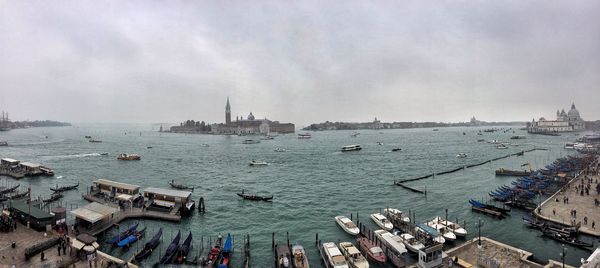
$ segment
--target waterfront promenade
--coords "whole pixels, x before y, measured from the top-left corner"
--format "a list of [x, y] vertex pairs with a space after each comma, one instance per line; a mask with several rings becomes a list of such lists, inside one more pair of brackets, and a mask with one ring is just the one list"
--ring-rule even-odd
[[600, 195], [597, 190], [598, 185], [600, 178], [598, 167], [598, 159], [595, 160], [588, 169], [582, 171], [578, 176], [573, 179], [559, 191], [546, 200], [536, 209], [535, 214], [540, 218], [554, 222], [567, 225], [575, 225], [580, 224], [580, 231], [586, 234], [600, 237]]

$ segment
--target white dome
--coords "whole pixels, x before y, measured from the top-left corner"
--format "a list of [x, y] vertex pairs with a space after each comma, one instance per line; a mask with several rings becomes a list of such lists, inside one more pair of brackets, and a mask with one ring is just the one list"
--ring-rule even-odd
[[568, 116], [573, 118], [574, 117], [579, 117], [580, 115], [577, 109], [576, 109], [574, 104], [572, 104], [571, 108], [568, 112]]

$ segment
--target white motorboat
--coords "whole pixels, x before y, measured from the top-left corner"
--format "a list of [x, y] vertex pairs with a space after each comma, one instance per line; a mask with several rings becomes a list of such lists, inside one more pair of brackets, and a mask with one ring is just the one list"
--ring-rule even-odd
[[404, 233], [399, 235], [399, 236], [402, 240], [403, 244], [405, 245], [408, 250], [414, 253], [419, 253], [417, 252], [425, 247], [419, 240], [418, 241], [415, 237], [408, 233]]
[[267, 166], [268, 164], [267, 162], [258, 160], [254, 160], [250, 161], [249, 165], [252, 166]]
[[389, 231], [393, 229], [393, 225], [386, 217], [379, 213], [375, 213], [370, 215], [371, 218], [378, 226], [387, 231]]
[[286, 152], [287, 150], [286, 149], [277, 147], [277, 148], [274, 149], [275, 152]]
[[255, 144], [260, 143], [260, 140], [247, 139], [241, 142], [244, 144]]
[[443, 236], [436, 230], [424, 224], [418, 223], [416, 228], [415, 226], [415, 231], [424, 235], [427, 235], [432, 237], [433, 241], [438, 242], [436, 243], [444, 244], [445, 240]]
[[330, 266], [334, 268], [349, 268], [348, 263], [335, 243], [331, 242], [327, 242], [322, 244], [322, 248], [324, 256], [326, 259], [325, 261], [329, 264], [328, 267]]
[[488, 143], [495, 144], [499, 144], [502, 142], [498, 140], [489, 140]]
[[431, 221], [441, 224], [445, 226], [453, 232], [456, 236], [463, 237], [467, 235], [467, 231], [457, 223], [452, 222], [441, 218], [442, 217], [436, 217]]
[[452, 241], [456, 240], [456, 236], [450, 229], [443, 225], [442, 224], [431, 221], [431, 222], [426, 223], [426, 225], [436, 230], [443, 236], [445, 240]]
[[508, 147], [504, 144], [501, 143], [497, 145], [496, 148], [497, 149], [508, 149]]
[[362, 149], [360, 144], [354, 144], [352, 145], [347, 145], [342, 147], [341, 150], [342, 152], [357, 151]]
[[349, 234], [354, 235], [358, 235], [360, 232], [359, 228], [348, 218], [344, 216], [337, 216], [336, 215], [335, 220], [342, 229]]
[[351, 267], [356, 268], [369, 268], [369, 264], [367, 260], [355, 246], [350, 242], [340, 242], [339, 244], [339, 248]]
[[466, 153], [460, 153], [455, 156], [458, 158], [467, 158], [468, 157]]
[[297, 268], [309, 268], [309, 264], [307, 256], [304, 249], [301, 245], [296, 245], [292, 246], [292, 258], [293, 266]]
[[309, 133], [299, 133], [298, 135], [298, 139], [308, 139], [312, 138], [311, 134]]
[[376, 230], [375, 229], [374, 234], [387, 246], [385, 247], [394, 252], [399, 256], [407, 252], [406, 248], [402, 242], [399, 237], [385, 230]]
[[402, 211], [392, 208], [387, 208], [383, 210], [383, 215], [389, 218], [395, 218], [407, 223], [410, 222], [410, 218], [408, 216], [404, 216]]
[[8, 142], [6, 141], [0, 141], [0, 146], [8, 146]]
[[564, 149], [574, 149], [575, 143], [566, 143], [564, 147]]

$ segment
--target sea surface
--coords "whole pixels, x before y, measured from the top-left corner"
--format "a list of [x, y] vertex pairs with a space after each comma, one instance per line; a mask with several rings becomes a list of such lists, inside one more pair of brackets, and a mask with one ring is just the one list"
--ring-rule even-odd
[[[33, 196], [50, 196], [49, 186], [82, 183], [77, 191], [68, 192], [60, 204], [70, 210], [88, 203], [80, 197], [96, 179], [102, 178], [149, 187], [169, 188], [168, 181], [173, 180], [196, 187], [193, 193], [193, 199], [205, 198], [207, 212], [203, 215], [196, 212], [179, 224], [149, 220], [140, 220], [140, 225], [147, 226], [146, 240], [162, 226], [166, 229], [159, 249], [143, 265], [148, 266], [156, 261], [179, 229], [183, 240], [191, 230], [194, 237], [195, 252], [206, 250], [206, 240], [231, 233], [236, 239], [233, 267], [239, 267], [243, 234], [251, 236], [251, 263], [253, 267], [271, 267], [274, 259], [271, 249], [271, 236], [274, 231], [277, 243], [285, 243], [287, 231], [291, 243], [306, 247], [312, 267], [320, 267], [315, 241], [316, 233], [323, 242], [356, 241], [335, 224], [334, 216], [352, 214], [370, 227], [375, 227], [368, 215], [387, 207], [416, 212], [416, 220], [422, 222], [437, 216], [444, 217], [444, 210], [448, 208], [449, 220], [458, 218], [461, 225], [465, 221], [469, 239], [478, 236], [477, 221], [482, 220], [481, 234], [491, 238], [534, 253], [535, 258], [544, 262], [550, 258], [560, 261], [561, 243], [541, 237], [538, 231], [527, 229], [520, 219], [527, 214], [515, 209], [507, 219], [499, 220], [472, 212], [468, 203], [469, 198], [488, 200], [488, 192], [501, 185], [509, 185], [514, 177], [495, 177], [494, 170], [501, 167], [516, 169], [527, 162], [540, 169], [559, 157], [576, 153], [563, 149], [565, 143], [575, 140], [577, 134], [565, 134], [559, 137], [531, 135], [514, 127], [504, 127], [505, 131], [477, 134], [483, 127], [459, 128], [389, 130], [360, 130], [354, 138], [354, 131], [334, 131], [312, 132], [312, 139], [300, 140], [294, 134], [280, 135], [273, 140], [264, 140], [257, 144], [241, 144], [248, 137], [162, 133], [157, 132], [159, 125], [99, 124], [68, 127], [19, 129], [0, 133], [0, 140], [7, 140], [11, 146], [0, 148], [0, 156], [45, 164], [56, 171], [55, 177], [24, 178], [18, 181], [2, 176], [1, 185], [19, 183], [32, 188]], [[427, 197], [393, 185], [394, 180], [411, 178], [480, 162], [535, 147], [549, 148], [545, 151], [538, 150], [496, 161], [481, 166], [406, 184], [428, 191]], [[275, 196], [273, 203], [245, 201], [235, 195], [243, 189], [247, 192]], [[567, 246], [566, 263], [579, 267], [579, 260], [588, 256], [589, 252]], [[137, 243], [129, 251], [104, 247], [108, 252], [122, 258], [129, 258], [143, 243]], [[140, 154], [142, 161], [117, 161], [116, 155], [121, 152]], [[503, 151], [477, 139], [506, 141], [513, 144]], [[339, 148], [351, 144], [362, 144], [362, 151], [342, 153]], [[267, 167], [252, 167], [247, 164], [253, 159], [268, 161]], [[90, 135], [103, 143], [89, 143], [84, 135]], [[512, 135], [524, 135], [527, 139], [509, 140]], [[456, 158], [457, 153], [466, 153], [468, 158]], [[274, 152], [276, 147], [285, 148], [287, 152]], [[118, 229], [112, 228], [107, 236], [115, 235]], [[120, 226], [127, 226], [138, 221], [127, 221]], [[108, 152], [110, 156], [100, 156], [101, 152]], [[403, 150], [391, 152], [396, 146]]]

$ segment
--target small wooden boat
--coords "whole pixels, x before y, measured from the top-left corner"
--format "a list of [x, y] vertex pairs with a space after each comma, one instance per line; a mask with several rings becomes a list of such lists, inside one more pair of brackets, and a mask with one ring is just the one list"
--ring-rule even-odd
[[517, 176], [521, 177], [530, 176], [532, 173], [532, 171], [522, 170], [512, 170], [501, 168], [496, 170], [495, 171], [495, 175], [498, 176]]
[[58, 192], [54, 192], [49, 198], [41, 200], [44, 202], [42, 203], [50, 203], [58, 200], [63, 197], [65, 196]]
[[190, 232], [186, 239], [185, 239], [183, 243], [179, 248], [176, 254], [176, 256], [174, 262], [176, 264], [183, 264], [187, 258], [187, 254], [188, 255], [192, 248], [192, 233]]
[[140, 252], [135, 255], [135, 260], [139, 262], [140, 261], [148, 257], [152, 252], [160, 243], [160, 239], [162, 235], [162, 228], [160, 228], [158, 232], [154, 235], [152, 239], [144, 245], [144, 247]]
[[275, 152], [286, 152], [286, 149], [277, 147], [277, 148], [274, 149]]
[[335, 243], [332, 242], [322, 243], [322, 253], [324, 260], [327, 264], [326, 267], [345, 268], [349, 267], [348, 263]]
[[292, 247], [292, 252], [293, 260], [292, 258], [293, 266], [293, 267], [298, 268], [310, 268], [308, 259], [306, 253], [304, 249], [301, 245], [295, 245], [293, 246]]
[[230, 262], [231, 256], [233, 249], [233, 242], [232, 238], [230, 234], [228, 234], [222, 249], [219, 263], [219, 267], [228, 267], [230, 266]]
[[360, 249], [364, 255], [366, 255], [367, 259], [379, 265], [383, 265], [387, 262], [387, 258], [383, 251], [380, 247], [375, 245], [376, 244], [372, 242], [365, 237], [362, 237], [357, 239], [357, 243], [358, 243]]
[[219, 234], [219, 236], [215, 242], [215, 244], [211, 249], [209, 252], [207, 259], [206, 264], [210, 266], [215, 266], [217, 265], [217, 261], [220, 255], [221, 255], [222, 247], [222, 238]]
[[353, 235], [357, 235], [361, 232], [354, 222], [348, 218], [344, 216], [337, 216], [336, 215], [335, 220], [340, 227], [346, 232], [349, 234]]
[[369, 268], [369, 264], [367, 260], [355, 246], [350, 242], [340, 242], [339, 245], [340, 250], [348, 262], [350, 267], [355, 268]]
[[273, 195], [269, 196], [259, 196], [257, 195], [245, 194], [243, 190], [242, 193], [237, 193], [237, 195], [243, 198], [243, 199], [255, 201], [264, 201], [271, 202], [274, 196]]
[[169, 181], [170, 186], [177, 189], [182, 190], [189, 190], [193, 191], [194, 189], [194, 187], [192, 186], [187, 186], [182, 184], [176, 183], [173, 179], [170, 183]]
[[140, 156], [135, 154], [130, 154], [122, 153], [117, 156], [118, 161], [119, 160], [131, 161], [134, 160], [140, 160], [141, 158]]
[[387, 231], [389, 231], [393, 229], [393, 225], [392, 224], [386, 217], [379, 213], [375, 213], [370, 215], [371, 218], [378, 226]]
[[175, 237], [169, 245], [165, 251], [165, 253], [161, 259], [160, 260], [160, 264], [166, 264], [170, 263], [178, 249], [181, 236], [181, 234], [179, 230], [177, 234]]
[[537, 221], [533, 219], [529, 219], [524, 217], [522, 218], [524, 223], [524, 224], [528, 226], [529, 228], [536, 229], [543, 231], [550, 231], [561, 234], [568, 237], [574, 237], [578, 235], [578, 228], [576, 227], [571, 227], [561, 226], [554, 224], [550, 222], [542, 221]]
[[64, 186], [58, 187], [58, 185], [57, 184], [54, 188], [50, 188], [51, 191], [56, 192], [62, 192], [71, 190], [76, 189], [79, 185], [79, 181], [77, 184], [69, 186]]
[[135, 224], [124, 231], [106, 241], [107, 244], [116, 244], [122, 240], [123, 239], [127, 237], [131, 234], [135, 232], [138, 226], [138, 224]]
[[146, 229], [146, 227], [144, 227], [144, 228], [138, 231], [136, 231], [132, 234], [131, 234], [117, 243], [117, 246], [120, 247], [128, 247], [135, 242], [139, 240], [144, 236]]
[[279, 268], [291, 268], [292, 266], [292, 262], [291, 258], [290, 253], [291, 252], [289, 246], [286, 244], [278, 244], [276, 247], [275, 251], [276, 257], [276, 267]]
[[497, 149], [508, 149], [508, 147], [504, 144], [501, 143], [497, 145], [496, 148]]
[[8, 188], [0, 189], [0, 195], [1, 195], [12, 192], [18, 189], [16, 188], [19, 188], [20, 184], [18, 184], [14, 186]]

